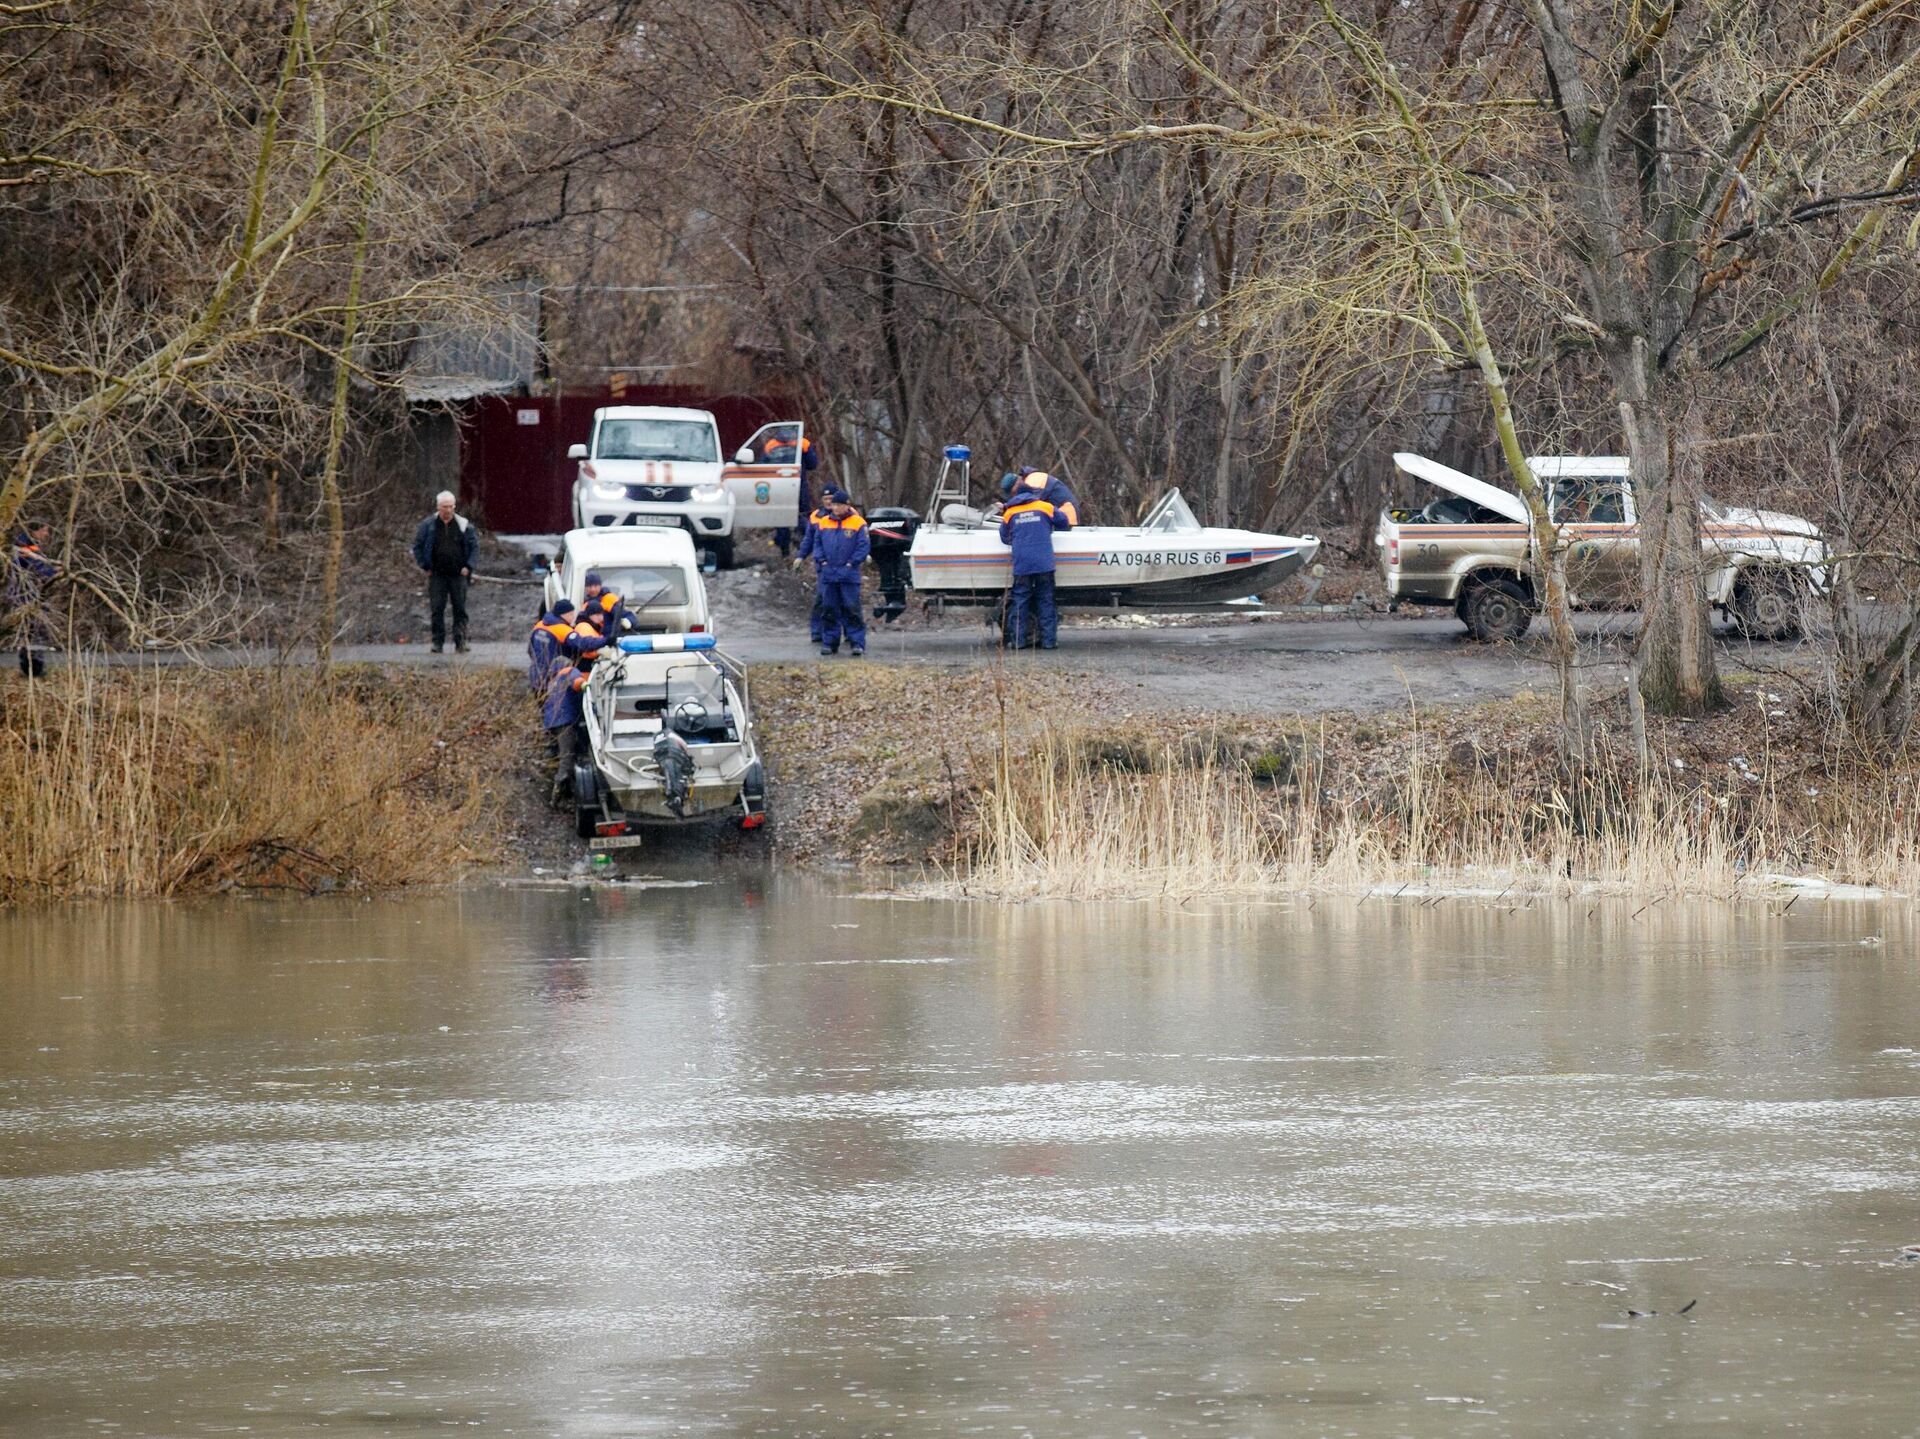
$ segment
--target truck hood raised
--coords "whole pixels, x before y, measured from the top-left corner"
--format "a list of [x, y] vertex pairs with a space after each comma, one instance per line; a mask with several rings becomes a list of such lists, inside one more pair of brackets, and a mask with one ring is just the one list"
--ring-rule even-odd
[[1520, 524], [1530, 523], [1527, 507], [1520, 497], [1425, 457], [1408, 452], [1396, 452], [1393, 457], [1396, 467], [1403, 472], [1433, 484]]
[[1785, 513], [1721, 505], [1709, 511], [1709, 521], [1723, 525], [1749, 527], [1764, 531], [1771, 535], [1804, 537], [1818, 539], [1821, 535], [1819, 528], [1806, 518]]

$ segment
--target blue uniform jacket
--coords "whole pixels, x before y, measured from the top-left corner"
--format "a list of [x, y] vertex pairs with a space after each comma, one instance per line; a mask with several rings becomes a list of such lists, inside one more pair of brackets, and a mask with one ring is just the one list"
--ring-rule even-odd
[[799, 557], [804, 560], [810, 557], [814, 546], [816, 527], [819, 521], [832, 518], [830, 512], [823, 507], [814, 510], [807, 514], [803, 522], [803, 531], [797, 552]]
[[1052, 538], [1054, 531], [1070, 529], [1068, 518], [1039, 492], [1024, 490], [1015, 493], [1028, 498], [1018, 498], [1004, 509], [1000, 527], [1000, 539], [1012, 549], [1012, 572], [1015, 577], [1054, 572], [1056, 565]]
[[561, 729], [583, 720], [582, 692], [589, 678], [562, 656], [555, 660], [551, 669], [543, 705], [543, 724], [546, 729]]
[[856, 512], [851, 512], [843, 519], [835, 518], [830, 512], [817, 513], [810, 522], [808, 534], [802, 541], [802, 557], [809, 555], [815, 560], [819, 579], [831, 582], [858, 581], [860, 568], [870, 554], [870, 537], [864, 519]]
[[555, 658], [559, 655], [562, 645], [572, 633], [572, 623], [549, 610], [531, 633], [528, 646], [529, 663], [527, 672], [529, 687], [536, 694], [543, 694]]
[[[430, 516], [417, 527], [411, 549], [413, 558], [421, 570], [430, 572], [432, 564], [433, 527], [438, 519], [437, 514]], [[455, 519], [460, 531], [464, 554], [464, 567], [471, 571], [477, 568], [479, 545], [477, 531], [464, 516], [456, 515]]]
[[[586, 597], [582, 602], [581, 610], [583, 614], [591, 614], [599, 624], [602, 635], [609, 640], [617, 639], [621, 633], [626, 632], [632, 628], [632, 614], [624, 604], [622, 597], [610, 590], [603, 590], [599, 597]], [[622, 620], [627, 622], [623, 627]]]

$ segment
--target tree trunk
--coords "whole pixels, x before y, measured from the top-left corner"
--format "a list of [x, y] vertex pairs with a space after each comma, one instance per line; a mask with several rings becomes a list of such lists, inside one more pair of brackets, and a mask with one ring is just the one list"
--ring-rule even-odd
[[1627, 440], [1639, 538], [1642, 621], [1635, 653], [1642, 696], [1649, 709], [1665, 714], [1698, 715], [1718, 706], [1723, 701], [1714, 659], [1705, 584], [1702, 520], [1703, 492], [1697, 412], [1685, 374], [1672, 372], [1658, 384], [1649, 384], [1639, 358], [1643, 347], [1637, 342], [1616, 368], [1615, 383], [1622, 395], [1621, 419]]

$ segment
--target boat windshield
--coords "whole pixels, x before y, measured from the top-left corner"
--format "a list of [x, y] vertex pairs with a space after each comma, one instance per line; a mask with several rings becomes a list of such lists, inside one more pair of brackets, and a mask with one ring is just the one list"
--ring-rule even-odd
[[717, 435], [709, 422], [645, 418], [641, 419], [607, 419], [602, 422], [596, 435], [594, 458], [613, 460], [645, 460], [702, 463], [717, 463], [719, 459]]
[[1141, 525], [1141, 531], [1163, 533], [1197, 531], [1202, 527], [1183, 498], [1178, 488], [1172, 488], [1153, 506]]

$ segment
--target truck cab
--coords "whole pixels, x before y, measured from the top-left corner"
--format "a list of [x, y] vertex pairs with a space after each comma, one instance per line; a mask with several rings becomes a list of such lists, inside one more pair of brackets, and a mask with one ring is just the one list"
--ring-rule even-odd
[[[1539, 603], [1536, 584], [1538, 558], [1526, 504], [1519, 496], [1418, 455], [1403, 452], [1393, 456], [1397, 470], [1446, 492], [1420, 508], [1388, 508], [1382, 514], [1374, 537], [1391, 603], [1453, 608], [1476, 640], [1516, 639], [1524, 634]], [[1826, 550], [1817, 527], [1797, 516], [1725, 506], [1708, 500], [1702, 518], [1702, 542], [1708, 558], [1708, 599], [1751, 639], [1791, 639], [1799, 634], [1802, 600], [1826, 585]], [[1528, 460], [1545, 489], [1549, 512], [1565, 549], [1570, 600], [1578, 608], [1620, 608], [1634, 603], [1639, 583], [1638, 515], [1626, 456], [1540, 456]]]

